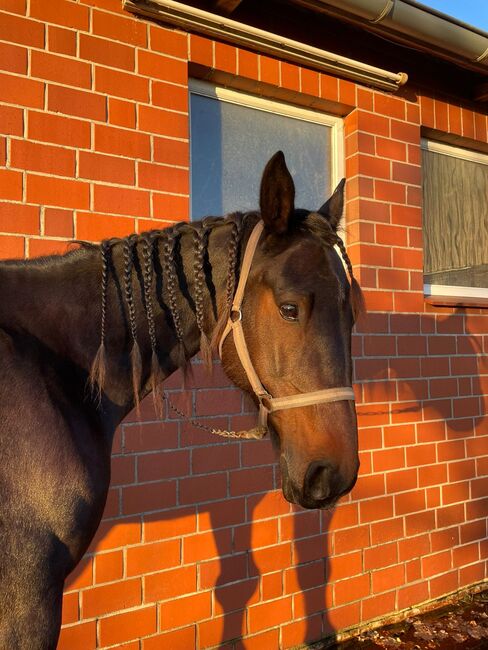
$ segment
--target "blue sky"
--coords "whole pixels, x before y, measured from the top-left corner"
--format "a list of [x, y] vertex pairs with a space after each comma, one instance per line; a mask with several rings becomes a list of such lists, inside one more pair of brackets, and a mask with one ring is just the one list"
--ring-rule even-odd
[[422, 3], [446, 14], [454, 17], [478, 28], [488, 32], [488, 0], [418, 0]]

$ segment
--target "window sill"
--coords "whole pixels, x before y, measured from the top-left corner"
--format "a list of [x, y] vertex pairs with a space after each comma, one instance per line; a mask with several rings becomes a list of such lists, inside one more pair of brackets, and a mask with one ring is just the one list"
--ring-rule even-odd
[[459, 306], [488, 308], [488, 288], [483, 288], [456, 286], [424, 284], [424, 297], [427, 303], [440, 306]]

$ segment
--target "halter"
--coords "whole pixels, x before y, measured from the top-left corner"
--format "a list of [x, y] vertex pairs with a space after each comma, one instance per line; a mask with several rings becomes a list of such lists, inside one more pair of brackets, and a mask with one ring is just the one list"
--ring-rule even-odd
[[[232, 332], [235, 346], [239, 359], [254, 393], [259, 401], [259, 409], [258, 426], [250, 431], [236, 433], [234, 437], [262, 438], [268, 432], [267, 420], [270, 413], [282, 410], [324, 403], [355, 399], [352, 387], [337, 387], [283, 397], [273, 397], [264, 387], [252, 363], [246, 342], [242, 325], [243, 316], [241, 308], [244, 296], [244, 292], [254, 256], [259, 240], [265, 225], [261, 219], [255, 226], [248, 240], [244, 254], [240, 276], [227, 323], [219, 343], [219, 355], [222, 359], [222, 350], [225, 339]], [[214, 433], [225, 433], [214, 430]]]

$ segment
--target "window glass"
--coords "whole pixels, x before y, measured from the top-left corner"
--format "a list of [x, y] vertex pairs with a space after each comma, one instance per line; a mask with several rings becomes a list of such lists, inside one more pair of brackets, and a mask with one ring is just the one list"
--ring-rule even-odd
[[423, 168], [424, 269], [424, 283], [431, 285], [445, 285], [456, 287], [488, 288], [488, 156], [455, 148], [451, 148], [447, 145], [427, 142], [423, 144], [422, 160]]
[[217, 216], [231, 212], [258, 209], [259, 185], [264, 165], [278, 149], [284, 152], [288, 167], [294, 179], [297, 193], [295, 202], [297, 207], [317, 210], [331, 192], [331, 126], [239, 104], [191, 93], [191, 202], [192, 220], [210, 215]]

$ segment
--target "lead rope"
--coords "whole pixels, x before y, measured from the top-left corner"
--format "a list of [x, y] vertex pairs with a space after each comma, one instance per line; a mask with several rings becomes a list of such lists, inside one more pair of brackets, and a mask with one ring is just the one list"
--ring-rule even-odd
[[262, 439], [266, 434], [267, 430], [261, 427], [256, 427], [250, 430], [237, 431], [217, 429], [207, 426], [195, 419], [191, 418], [180, 409], [172, 402], [167, 394], [163, 392], [163, 398], [167, 403], [169, 408], [181, 418], [187, 420], [195, 427], [206, 432], [223, 437], [238, 439]]

